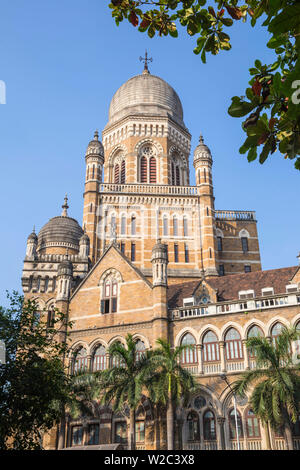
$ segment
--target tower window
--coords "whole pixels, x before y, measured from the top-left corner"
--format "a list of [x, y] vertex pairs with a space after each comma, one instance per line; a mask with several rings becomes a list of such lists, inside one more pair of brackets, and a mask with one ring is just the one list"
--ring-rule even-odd
[[178, 236], [178, 220], [175, 216], [173, 219], [173, 236]]
[[121, 218], [121, 235], [125, 235], [126, 233], [126, 216], [123, 215]]
[[241, 240], [242, 245], [242, 249], [244, 253], [247, 252], [248, 252], [248, 238], [246, 237], [242, 237]]
[[174, 262], [177, 263], [179, 262], [178, 244], [174, 244]]
[[141, 159], [141, 182], [143, 183], [147, 183], [147, 161], [146, 157], [143, 156]]
[[123, 160], [121, 166], [121, 184], [125, 184], [126, 174], [125, 160]]
[[149, 162], [150, 168], [150, 183], [155, 184], [156, 182], [156, 159], [153, 157], [151, 157]]
[[225, 274], [225, 269], [223, 264], [220, 264], [219, 267], [219, 274], [220, 276], [224, 276]]
[[172, 181], [172, 185], [175, 185], [175, 169], [174, 162], [172, 162], [171, 167], [171, 173]]
[[188, 263], [189, 261], [189, 254], [188, 245], [186, 244], [184, 245], [185, 253], [185, 263]]
[[163, 221], [163, 234], [164, 236], [168, 236], [168, 220], [167, 216], [164, 216]]
[[249, 265], [245, 265], [244, 268], [244, 272], [247, 273], [251, 272], [251, 266]]
[[117, 164], [116, 163], [114, 170], [114, 181], [115, 183], [119, 183], [119, 173], [120, 173], [119, 169], [119, 165]]
[[131, 221], [131, 235], [136, 235], [136, 220], [135, 216], [132, 216]]
[[135, 243], [131, 243], [131, 260], [133, 263], [136, 259], [136, 247]]
[[179, 186], [180, 186], [180, 171], [179, 166], [176, 166], [176, 185]]
[[223, 250], [222, 241], [222, 237], [217, 237], [217, 247], [218, 251], [222, 251]]
[[188, 221], [186, 217], [184, 217], [183, 222], [183, 231], [184, 237], [188, 236]]

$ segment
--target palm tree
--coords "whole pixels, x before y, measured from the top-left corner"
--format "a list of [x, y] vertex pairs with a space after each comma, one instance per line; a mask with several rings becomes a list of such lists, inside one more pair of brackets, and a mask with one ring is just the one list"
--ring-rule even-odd
[[149, 352], [145, 351], [142, 355], [137, 355], [136, 343], [130, 333], [126, 338], [126, 346], [117, 342], [112, 344], [109, 349], [109, 354], [114, 365], [110, 369], [103, 371], [101, 380], [104, 388], [102, 403], [108, 404], [112, 403], [113, 411], [122, 411], [126, 404], [130, 410], [130, 450], [135, 450], [135, 412], [137, 407], [140, 402], [142, 396], [143, 386], [142, 373], [150, 366], [149, 359]]
[[151, 352], [150, 357], [150, 365], [145, 370], [145, 374], [143, 374], [143, 381], [148, 389], [151, 400], [155, 403], [167, 406], [167, 440], [168, 450], [174, 450], [174, 405], [180, 401], [187, 402], [190, 392], [196, 389], [196, 385], [195, 380], [192, 374], [181, 366], [180, 360], [183, 350], [192, 347], [189, 345], [182, 345], [174, 348], [166, 341], [158, 338], [157, 343], [159, 347]]
[[296, 422], [299, 415], [300, 407], [300, 378], [299, 373], [300, 367], [293, 362], [291, 351], [292, 351], [292, 342], [299, 338], [299, 331], [294, 328], [283, 328], [281, 333], [271, 344], [266, 338], [260, 337], [252, 337], [247, 340], [247, 347], [256, 354], [256, 368], [252, 370], [244, 372], [238, 380], [234, 382], [233, 387], [234, 391], [242, 396], [245, 396], [250, 387], [254, 387], [250, 399], [251, 406], [255, 414], [259, 417], [266, 429], [267, 437], [269, 425], [274, 430], [284, 429], [285, 437], [288, 450], [293, 448], [292, 433], [292, 423]]

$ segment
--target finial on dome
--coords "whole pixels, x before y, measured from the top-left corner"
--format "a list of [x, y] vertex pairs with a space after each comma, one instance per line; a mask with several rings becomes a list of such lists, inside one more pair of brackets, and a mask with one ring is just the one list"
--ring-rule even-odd
[[62, 205], [63, 211], [61, 215], [65, 217], [68, 217], [67, 209], [69, 208], [68, 203], [68, 198], [66, 193], [64, 200], [64, 204]]
[[200, 133], [199, 142], [201, 144], [203, 144], [204, 143], [204, 139], [202, 133]]
[[33, 227], [32, 233], [35, 234], [35, 224]]
[[94, 140], [98, 141], [99, 139], [99, 134], [97, 129], [94, 134]]
[[140, 56], [140, 61], [144, 61], [144, 67], [143, 74], [148, 74], [150, 73], [148, 67], [148, 62], [152, 62], [153, 60], [152, 58], [148, 58], [148, 54], [146, 49], [145, 51], [145, 56], [144, 58]]

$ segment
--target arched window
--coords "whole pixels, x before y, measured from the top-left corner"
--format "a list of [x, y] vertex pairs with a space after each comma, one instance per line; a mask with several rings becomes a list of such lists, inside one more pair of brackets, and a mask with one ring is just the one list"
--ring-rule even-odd
[[[110, 366], [113, 367], [121, 367], [123, 366], [123, 362], [122, 358], [116, 355], [111, 357], [110, 358]], [[120, 341], [116, 341], [116, 343], [121, 345], [123, 346], [121, 342]]]
[[47, 328], [53, 328], [55, 324], [55, 307], [53, 306], [52, 305], [49, 309], [47, 317]]
[[141, 182], [143, 183], [147, 183], [147, 160], [145, 156], [142, 156], [141, 161]]
[[126, 444], [127, 442], [127, 422], [123, 420], [121, 421], [115, 421], [114, 426], [114, 442], [117, 443]]
[[203, 361], [206, 362], [212, 362], [219, 361], [220, 359], [219, 348], [219, 344], [218, 339], [214, 332], [210, 331], [208, 331], [205, 335], [203, 339]]
[[121, 218], [121, 235], [126, 235], [126, 217], [124, 214]]
[[[255, 325], [251, 327], [248, 332], [247, 338], [259, 337], [263, 337], [264, 336], [262, 330], [256, 325]], [[249, 348], [248, 351], [250, 359], [251, 358], [255, 358], [256, 356], [255, 350], [253, 348]]]
[[212, 411], [211, 410], [207, 410], [204, 415], [203, 418], [203, 422], [204, 440], [216, 440], [216, 426], [215, 417]]
[[280, 322], [278, 322], [272, 327], [271, 331], [271, 335], [274, 346], [276, 343], [277, 339], [281, 332], [284, 327]]
[[156, 182], [156, 159], [153, 157], [151, 157], [149, 162], [150, 168], [150, 183], [155, 184]]
[[114, 168], [114, 181], [116, 184], [120, 182], [120, 173], [119, 164], [116, 164]]
[[101, 302], [101, 313], [103, 314], [114, 313], [117, 311], [117, 304], [118, 286], [117, 281], [114, 279], [108, 279], [104, 282], [103, 291], [103, 296]]
[[181, 342], [181, 345], [188, 345], [191, 346], [186, 348], [182, 351], [182, 355], [181, 362], [184, 364], [194, 364], [198, 362], [197, 357], [196, 342], [194, 337], [189, 333], [187, 333], [183, 338]]
[[255, 438], [260, 437], [260, 426], [258, 418], [256, 416], [251, 409], [248, 409], [246, 413], [246, 421], [247, 437], [250, 438]]
[[168, 217], [165, 215], [163, 218], [163, 234], [164, 236], [168, 236]]
[[142, 358], [143, 355], [146, 349], [144, 342], [142, 340], [138, 339], [136, 342], [136, 359], [137, 361]]
[[121, 184], [125, 184], [126, 178], [126, 171], [125, 160], [123, 160], [121, 166]]
[[133, 216], [131, 218], [131, 235], [136, 235], [136, 218], [137, 217]]
[[93, 371], [97, 371], [106, 369], [106, 350], [104, 346], [103, 345], [99, 345], [95, 351], [93, 357]]
[[80, 371], [86, 370], [88, 367], [88, 363], [87, 352], [85, 348], [84, 347], [80, 347], [75, 354], [74, 360], [73, 373], [76, 373]]
[[175, 183], [175, 165], [173, 161], [171, 164], [171, 176], [172, 184], [174, 187]]
[[188, 236], [188, 220], [185, 216], [183, 219], [183, 233], [184, 237]]
[[227, 360], [231, 360], [242, 359], [243, 357], [243, 350], [242, 343], [240, 335], [237, 330], [233, 329], [235, 328], [230, 328], [227, 332], [225, 338], [226, 354], [226, 358]]
[[173, 219], [173, 236], [178, 236], [178, 220], [176, 216], [174, 216]]
[[176, 186], [180, 186], [180, 170], [179, 166], [176, 166]]
[[200, 439], [199, 417], [195, 411], [191, 411], [187, 416], [187, 437], [188, 441], [199, 441]]
[[[229, 423], [230, 439], [237, 439], [236, 422], [235, 415], [235, 411], [233, 408], [229, 413]], [[239, 439], [243, 437], [243, 430], [241, 417], [239, 412], [237, 410], [237, 423]]]

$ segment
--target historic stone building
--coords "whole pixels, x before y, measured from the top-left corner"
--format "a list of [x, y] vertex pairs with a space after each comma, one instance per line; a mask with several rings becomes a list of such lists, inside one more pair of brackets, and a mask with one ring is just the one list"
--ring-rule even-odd
[[[202, 387], [202, 393], [191, 397], [188, 408], [176, 410], [176, 446], [185, 449], [235, 449], [238, 445], [234, 422], [233, 399], [230, 388], [219, 376], [225, 372], [230, 384], [242, 370], [254, 367], [256, 358], [249, 356], [245, 346], [247, 336], [259, 334], [275, 338], [283, 325], [300, 323], [300, 272], [297, 266], [262, 272], [255, 214], [250, 211], [215, 210], [214, 200], [211, 153], [202, 136], [193, 152], [196, 186], [190, 186], [189, 161], [191, 136], [183, 120], [182, 104], [175, 90], [161, 78], [150, 74], [146, 61], [143, 73], [130, 79], [118, 89], [111, 101], [108, 122], [102, 134], [102, 144], [97, 131], [88, 146], [85, 157], [86, 169], [82, 227], [68, 215], [68, 201], [66, 196], [61, 216], [51, 218], [37, 235], [33, 232], [28, 239], [22, 279], [25, 296], [36, 299], [41, 310], [47, 310], [50, 323], [54, 307], [67, 313], [74, 324], [70, 332], [71, 350], [69, 361], [70, 373], [81, 368], [100, 370], [111, 366], [107, 348], [115, 341], [123, 342], [128, 331], [135, 336], [140, 351], [155, 347], [157, 338], [167, 338], [173, 346], [185, 343], [195, 345], [182, 356], [182, 363], [196, 375]], [[99, 408], [99, 414], [90, 420], [68, 421], [63, 446], [68, 447], [85, 444], [126, 443], [128, 438], [128, 417], [126, 413], [116, 415], [108, 408]], [[147, 398], [143, 397], [137, 413], [136, 438], [138, 448], [161, 449], [166, 447], [165, 417], [157, 417]], [[239, 441], [242, 449], [264, 449], [266, 440], [265, 432], [246, 401], [238, 401]], [[44, 440], [46, 448], [58, 448], [56, 430]], [[271, 435], [273, 448], [283, 448], [285, 442], [281, 436]], [[299, 446], [299, 426], [295, 426], [294, 446]]]

